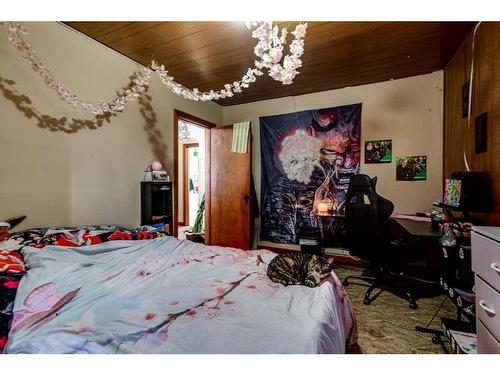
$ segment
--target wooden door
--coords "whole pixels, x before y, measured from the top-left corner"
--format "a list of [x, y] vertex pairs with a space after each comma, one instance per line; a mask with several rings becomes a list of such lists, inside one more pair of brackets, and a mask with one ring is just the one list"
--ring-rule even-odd
[[231, 152], [233, 128], [232, 126], [218, 127], [210, 129], [210, 149], [206, 151], [210, 153], [210, 162], [207, 171], [206, 181], [210, 184], [206, 201], [207, 214], [205, 223], [206, 233], [206, 243], [212, 245], [228, 246], [247, 250], [251, 248], [252, 236], [252, 225], [251, 208], [252, 204], [251, 183], [251, 136], [249, 137], [247, 153], [235, 153]]

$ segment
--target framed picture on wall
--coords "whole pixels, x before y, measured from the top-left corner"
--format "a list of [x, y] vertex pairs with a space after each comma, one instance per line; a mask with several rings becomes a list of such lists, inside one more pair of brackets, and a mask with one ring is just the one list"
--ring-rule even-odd
[[406, 156], [402, 157], [396, 157], [396, 181], [407, 181], [426, 180], [427, 170], [427, 156]]
[[392, 163], [392, 140], [373, 140], [371, 141], [365, 141], [365, 153], [364, 162], [367, 164]]
[[469, 114], [469, 101], [470, 95], [469, 97], [470, 91], [470, 80], [463, 85], [462, 90], [462, 118], [466, 118]]

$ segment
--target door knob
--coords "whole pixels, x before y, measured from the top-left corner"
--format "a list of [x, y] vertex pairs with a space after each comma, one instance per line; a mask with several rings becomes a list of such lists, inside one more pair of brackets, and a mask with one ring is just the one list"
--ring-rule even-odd
[[248, 204], [252, 198], [251, 196], [245, 194], [243, 197], [243, 200], [244, 198], [246, 204]]

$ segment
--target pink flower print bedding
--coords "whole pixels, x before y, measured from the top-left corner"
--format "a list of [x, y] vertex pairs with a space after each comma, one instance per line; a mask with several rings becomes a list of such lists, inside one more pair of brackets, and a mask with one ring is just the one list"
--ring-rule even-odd
[[112, 241], [97, 245], [77, 248], [46, 246], [42, 252], [27, 246], [23, 251], [29, 271], [20, 283], [14, 307], [14, 317], [5, 352], [10, 353], [344, 353], [347, 346], [356, 340], [356, 326], [352, 305], [334, 273], [315, 289], [302, 286], [284, 287], [269, 280], [266, 274], [267, 265], [276, 254], [265, 250], [251, 251], [201, 245], [167, 236], [147, 241]]

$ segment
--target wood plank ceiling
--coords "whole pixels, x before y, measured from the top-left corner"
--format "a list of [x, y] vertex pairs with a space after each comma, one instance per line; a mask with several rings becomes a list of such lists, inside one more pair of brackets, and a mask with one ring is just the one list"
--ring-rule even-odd
[[[248, 89], [232, 98], [219, 101], [220, 105], [233, 105], [261, 100], [359, 85], [429, 73], [444, 68], [473, 27], [473, 22], [309, 22], [302, 69], [292, 85], [283, 85], [266, 75], [261, 77]], [[190, 88], [197, 87], [202, 90], [219, 89], [225, 84], [240, 78], [254, 62], [253, 46], [256, 42], [243, 22], [64, 22], [69, 26], [140, 63], [147, 66], [153, 57], [165, 66], [178, 82]], [[280, 22], [291, 30], [295, 22]]]

